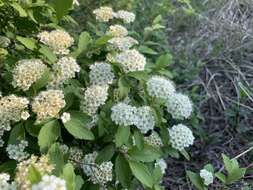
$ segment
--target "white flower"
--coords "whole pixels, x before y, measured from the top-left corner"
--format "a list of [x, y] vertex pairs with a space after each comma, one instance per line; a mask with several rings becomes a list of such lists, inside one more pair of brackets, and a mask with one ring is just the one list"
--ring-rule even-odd
[[120, 25], [112, 25], [108, 28], [110, 29], [105, 33], [108, 35], [110, 35], [114, 37], [124, 37], [128, 35], [128, 31], [127, 30], [124, 26]]
[[99, 184], [103, 186], [105, 186], [106, 183], [112, 181], [112, 172], [113, 166], [112, 162], [108, 161], [110, 162], [104, 162], [96, 167], [95, 166], [92, 174], [90, 177], [90, 180], [95, 184]]
[[114, 60], [122, 65], [125, 72], [142, 71], [145, 69], [146, 62], [146, 58], [140, 53], [136, 50], [127, 50], [123, 52], [116, 55]]
[[21, 119], [26, 120], [30, 117], [30, 115], [28, 111], [23, 111], [21, 114]]
[[95, 161], [98, 154], [97, 152], [92, 152], [94, 153], [90, 153], [85, 155], [83, 160], [82, 163], [83, 163], [82, 166], [83, 171], [88, 177], [92, 176], [93, 172], [93, 168], [96, 167]]
[[166, 161], [163, 159], [158, 159], [160, 160], [156, 160], [155, 165], [155, 167], [159, 166], [161, 168], [162, 174], [165, 174], [166, 173], [167, 165]]
[[114, 73], [112, 71], [111, 65], [107, 63], [103, 62], [95, 62], [95, 64], [93, 64], [90, 66], [90, 70], [89, 74], [90, 82], [92, 85], [101, 85], [112, 84], [114, 77]]
[[93, 85], [89, 87], [88, 87], [84, 93], [84, 95], [82, 99], [81, 98], [80, 109], [85, 113], [86, 113], [91, 116], [95, 114], [100, 106], [105, 104], [106, 101], [108, 97], [108, 85], [98, 86], [100, 85]]
[[63, 154], [67, 154], [69, 151], [69, 147], [65, 144], [60, 144], [59, 147], [61, 151]]
[[114, 10], [110, 7], [100, 7], [99, 9], [95, 9], [93, 12], [93, 14], [95, 14], [97, 20], [101, 22], [109, 22], [109, 20], [113, 19], [113, 18], [115, 14], [113, 11]]
[[43, 91], [38, 94], [39, 95], [35, 97], [32, 103], [32, 109], [37, 115], [37, 121], [45, 120], [46, 119], [58, 117], [58, 115], [60, 111], [65, 105], [64, 95], [62, 91], [60, 90], [46, 90], [48, 91]]
[[112, 121], [114, 121], [117, 125], [124, 126], [128, 126], [132, 125], [136, 123], [136, 115], [137, 109], [134, 107], [121, 102], [112, 107], [111, 110], [112, 111], [111, 116]]
[[167, 106], [167, 111], [171, 114], [173, 118], [178, 119], [185, 119], [189, 118], [193, 110], [192, 107], [192, 103], [188, 96], [179, 93], [175, 93], [168, 97], [167, 96], [166, 108]]
[[29, 153], [25, 152], [25, 148], [28, 146], [28, 142], [24, 140], [21, 140], [19, 144], [15, 145], [16, 144], [9, 144], [6, 149], [7, 152], [10, 159], [13, 159], [19, 162], [26, 159], [30, 156]]
[[80, 148], [76, 147], [71, 147], [69, 151], [69, 159], [71, 163], [75, 166], [81, 162], [83, 157], [83, 152]]
[[194, 141], [194, 137], [191, 130], [186, 126], [182, 124], [177, 124], [179, 125], [175, 125], [170, 129], [168, 129], [170, 138], [170, 142], [173, 148], [177, 149], [177, 150], [181, 151], [185, 148], [190, 147], [188, 146], [193, 145]]
[[75, 5], [79, 6], [80, 4], [78, 0], [73, 0], [73, 5]]
[[164, 77], [158, 76], [152, 76], [147, 82], [147, 88], [148, 94], [152, 97], [161, 98], [165, 99], [169, 97], [169, 96], [175, 92], [175, 88], [173, 82], [168, 79]]
[[62, 122], [64, 123], [68, 122], [71, 118], [71, 117], [70, 113], [64, 112], [61, 117]]
[[135, 19], [135, 15], [134, 13], [123, 10], [119, 10], [116, 14], [115, 17], [119, 19], [122, 19], [124, 23], [130, 23], [134, 21]]
[[146, 137], [144, 137], [144, 138], [147, 143], [148, 144], [154, 147], [158, 147], [158, 148], [163, 146], [163, 143], [158, 133], [154, 131], [152, 131], [151, 135], [150, 135]]
[[204, 184], [208, 186], [209, 185], [213, 183], [213, 174], [205, 169], [202, 169], [200, 172], [200, 177], [204, 180]]
[[39, 34], [38, 33], [38, 37], [42, 43], [43, 43], [50, 47], [56, 54], [60, 54], [64, 55], [69, 54], [69, 50], [68, 48], [74, 43], [74, 39], [66, 32], [62, 30], [54, 30], [50, 32], [46, 31], [42, 32]]
[[128, 50], [135, 45], [139, 44], [138, 43], [138, 41], [131, 37], [127, 36], [125, 37], [115, 37], [111, 39], [108, 41], [109, 45], [108, 48], [111, 49], [120, 51], [124, 51]]
[[75, 59], [71, 57], [61, 57], [58, 62], [54, 64], [53, 65], [52, 70], [53, 68], [52, 78], [51, 76], [52, 80], [48, 85], [48, 88], [55, 88], [59, 87], [65, 82], [69, 79], [74, 78], [76, 73], [79, 73], [80, 71], [80, 67], [77, 63]]
[[44, 175], [42, 178], [42, 179], [39, 183], [32, 186], [32, 190], [67, 190], [66, 184], [65, 180], [64, 180], [53, 175]]
[[17, 190], [16, 185], [14, 182], [10, 183], [8, 182], [10, 179], [10, 175], [6, 173], [0, 173], [0, 189], [3, 190]]
[[28, 106], [29, 102], [27, 98], [17, 97], [17, 96], [12, 94], [12, 95], [0, 97], [0, 119], [1, 117], [0, 124], [0, 147], [3, 146], [3, 140], [1, 139], [4, 133], [4, 131], [8, 131], [11, 129], [11, 125], [10, 124], [12, 121], [17, 122], [21, 120], [22, 118], [22, 113], [28, 109]]
[[138, 108], [137, 107], [136, 115], [136, 119], [134, 124], [141, 132], [145, 134], [146, 133], [154, 128], [155, 124], [155, 119], [152, 113], [152, 111], [150, 107], [148, 106], [143, 106]]
[[25, 91], [29, 89], [32, 84], [33, 84], [42, 77], [42, 76], [47, 69], [47, 67], [41, 60], [37, 59], [26, 59], [18, 61], [18, 62], [12, 73], [13, 73], [13, 78], [12, 85]]

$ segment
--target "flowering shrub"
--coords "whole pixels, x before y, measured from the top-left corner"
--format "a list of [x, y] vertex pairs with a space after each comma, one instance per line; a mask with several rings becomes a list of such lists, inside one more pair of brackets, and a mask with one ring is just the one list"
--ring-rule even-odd
[[[29, 36], [10, 36], [10, 46], [1, 47], [10, 53], [4, 57], [3, 72], [0, 79], [6, 83], [1, 88], [2, 92], [0, 108], [1, 124], [0, 130], [1, 150], [4, 156], [0, 161], [0, 187], [10, 189], [33, 190], [124, 189], [136, 189], [141, 186], [147, 189], [162, 189], [162, 177], [166, 170], [166, 159], [169, 155], [178, 158], [180, 154], [189, 159], [186, 149], [194, 143], [194, 137], [190, 127], [185, 125], [182, 120], [190, 117], [193, 110], [193, 105], [189, 97], [176, 91], [176, 86], [164, 71], [171, 60], [171, 56], [167, 54], [159, 57], [155, 63], [144, 55], [139, 46], [139, 42], [131, 36], [128, 30], [135, 19], [135, 14], [124, 10], [115, 11], [110, 7], [101, 7], [93, 11], [94, 16], [97, 20], [97, 29], [94, 33], [82, 32], [77, 40], [62, 28], [54, 23], [47, 24], [43, 23], [39, 24], [40, 30], [33, 33]], [[51, 12], [58, 22], [64, 15], [62, 4], [55, 0]], [[29, 10], [12, 1], [11, 6], [24, 13]], [[69, 5], [65, 11], [71, 8], [73, 1]], [[11, 179], [8, 173], [13, 174]]]

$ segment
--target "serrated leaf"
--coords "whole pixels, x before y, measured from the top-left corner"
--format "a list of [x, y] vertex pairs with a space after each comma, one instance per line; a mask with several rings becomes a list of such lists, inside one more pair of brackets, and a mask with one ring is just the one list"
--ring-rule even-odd
[[38, 139], [38, 143], [40, 147], [41, 152], [45, 152], [58, 138], [60, 135], [60, 125], [58, 121], [56, 120], [52, 120], [54, 121], [51, 121], [42, 126], [42, 127], [39, 133]]
[[35, 40], [31, 38], [27, 38], [19, 36], [18, 36], [15, 38], [27, 48], [31, 50], [34, 50], [36, 47], [36, 41]]
[[129, 163], [129, 165], [134, 176], [144, 185], [150, 188], [152, 188], [154, 184], [153, 179], [148, 169], [144, 164], [134, 161], [128, 161]]
[[58, 143], [54, 143], [56, 144], [53, 144], [50, 148], [48, 152], [49, 162], [53, 165], [54, 165], [53, 175], [54, 173], [57, 177], [62, 171], [62, 169], [64, 165], [64, 157], [62, 152], [61, 151]]
[[152, 162], [161, 157], [161, 152], [155, 148], [147, 145], [146, 144], [142, 150], [140, 150], [136, 147], [133, 148], [128, 151], [129, 156], [135, 160], [137, 161], [148, 162]]
[[186, 171], [187, 175], [188, 176], [190, 180], [197, 189], [201, 190], [205, 190], [205, 186], [203, 182], [203, 181], [199, 175], [195, 173], [190, 171]]
[[27, 17], [27, 14], [25, 10], [21, 7], [19, 3], [16, 3], [14, 2], [10, 4], [15, 10], [19, 13], [20, 17]]
[[109, 145], [105, 147], [100, 151], [99, 151], [98, 155], [96, 159], [96, 163], [101, 164], [103, 162], [111, 160], [111, 159], [115, 152], [115, 147], [113, 145]]
[[40, 47], [39, 52], [45, 56], [51, 63], [55, 63], [53, 62], [57, 61], [57, 57], [49, 47], [41, 45], [41, 49]]
[[69, 9], [71, 9], [73, 2], [73, 0], [65, 0], [64, 2], [61, 0], [51, 0], [51, 1], [56, 12], [57, 19], [59, 20], [64, 16], [68, 14]]
[[128, 162], [126, 160], [122, 155], [118, 155], [115, 162], [115, 170], [116, 176], [119, 181], [124, 188], [129, 188], [131, 180], [131, 172]]
[[41, 181], [41, 177], [42, 177], [40, 173], [37, 169], [38, 168], [35, 168], [32, 164], [29, 168], [28, 173], [28, 178], [31, 183], [31, 184], [35, 184]]
[[15, 144], [17, 140], [21, 140], [24, 139], [25, 135], [25, 133], [24, 126], [20, 123], [16, 125], [12, 128], [12, 129], [9, 137], [8, 144]]
[[164, 54], [166, 55], [162, 55], [157, 59], [156, 64], [156, 68], [161, 69], [161, 68], [165, 68], [166, 67], [172, 63], [172, 58], [173, 58], [171, 54]]
[[117, 147], [119, 147], [128, 142], [128, 141], [130, 134], [130, 127], [128, 126], [119, 126], [115, 135], [115, 142]]
[[64, 123], [64, 125], [68, 132], [76, 138], [78, 139], [89, 140], [94, 140], [94, 138], [95, 138], [93, 134], [89, 129], [85, 127], [86, 121], [87, 123], [86, 117], [87, 119], [86, 114], [79, 112], [70, 112], [71, 116], [71, 118], [68, 122]]
[[63, 169], [63, 173], [62, 176], [64, 180], [65, 178], [67, 189], [70, 190], [75, 190], [75, 179], [74, 166], [73, 168], [72, 164], [69, 163], [65, 165]]

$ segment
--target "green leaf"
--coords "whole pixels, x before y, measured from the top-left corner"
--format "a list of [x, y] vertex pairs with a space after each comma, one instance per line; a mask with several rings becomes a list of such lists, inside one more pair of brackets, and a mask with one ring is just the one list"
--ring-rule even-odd
[[224, 154], [222, 154], [223, 161], [226, 169], [228, 172], [228, 173], [232, 173], [234, 169], [240, 168], [239, 167], [239, 166], [237, 162], [235, 159], [236, 162], [234, 162], [234, 161], [229, 159], [229, 157], [228, 157]]
[[172, 63], [172, 59], [173, 59], [171, 54], [164, 54], [166, 55], [162, 55], [157, 59], [156, 64], [156, 68], [161, 69], [161, 68], [165, 68], [166, 67]]
[[75, 178], [75, 190], [80, 190], [82, 187], [84, 183], [84, 182], [83, 178], [79, 175], [78, 174]]
[[143, 164], [138, 162], [132, 161], [128, 161], [129, 163], [129, 165], [134, 176], [144, 185], [150, 188], [152, 188], [154, 184], [153, 179], [147, 167]]
[[64, 157], [62, 152], [61, 151], [58, 143], [54, 143], [56, 144], [53, 144], [50, 148], [48, 152], [49, 162], [53, 165], [54, 165], [53, 175], [54, 173], [57, 177], [62, 171], [62, 169], [64, 165]]
[[122, 99], [126, 97], [130, 91], [130, 87], [126, 79], [124, 78], [126, 77], [120, 77], [118, 81], [119, 92], [119, 96], [121, 100]]
[[39, 52], [45, 56], [51, 63], [55, 63], [53, 62], [57, 61], [57, 57], [49, 47], [41, 45], [41, 49], [40, 47]]
[[142, 150], [140, 150], [136, 147], [133, 148], [128, 151], [129, 156], [137, 161], [148, 162], [152, 162], [161, 157], [161, 152], [155, 148], [147, 145], [146, 144]]
[[179, 152], [189, 161], [190, 159], [190, 155], [183, 149], [183, 150]]
[[159, 166], [155, 167], [155, 168], [153, 172], [154, 182], [159, 184], [162, 180], [163, 174], [160, 166]]
[[49, 68], [47, 68], [41, 77], [41, 78], [36, 81], [32, 86], [32, 88], [38, 90], [46, 86], [50, 80], [51, 78], [49, 77], [51, 77]]
[[128, 75], [129, 76], [134, 77], [132, 78], [137, 78], [135, 79], [142, 81], [140, 80], [147, 81], [149, 79], [149, 75], [144, 71], [137, 71], [133, 72], [129, 72]]
[[35, 40], [31, 38], [27, 38], [19, 36], [18, 36], [15, 38], [27, 48], [31, 50], [34, 50], [36, 47], [36, 41]]
[[130, 168], [128, 163], [125, 158], [121, 155], [119, 154], [116, 159], [115, 164], [115, 170], [116, 176], [118, 180], [124, 188], [129, 188], [131, 181], [131, 177], [132, 177]]
[[28, 178], [31, 183], [31, 184], [35, 184], [41, 181], [41, 175], [39, 171], [32, 165], [29, 167], [28, 174]]
[[226, 184], [226, 176], [220, 172], [216, 172], [218, 173], [215, 173], [215, 176], [221, 181], [225, 184]]
[[204, 170], [205, 169], [210, 172], [213, 173], [214, 173], [214, 169], [212, 165], [210, 164], [208, 164], [204, 166]]
[[79, 37], [78, 48], [78, 52], [80, 53], [86, 51], [88, 46], [92, 41], [92, 39], [89, 33], [87, 32], [82, 32]]
[[107, 42], [113, 37], [111, 36], [106, 35], [104, 36], [103, 36], [97, 39], [95, 43], [95, 45], [100, 46], [107, 44]]
[[72, 165], [72, 164], [69, 163], [65, 165], [63, 169], [63, 173], [62, 176], [64, 180], [65, 178], [67, 189], [70, 190], [75, 190], [75, 179], [76, 181], [75, 177], [74, 168]]
[[61, 0], [53, 0], [51, 1], [56, 12], [56, 15], [59, 21], [63, 16], [64, 16], [68, 14], [69, 9], [71, 9], [73, 2], [73, 0], [64, 0], [64, 2]]
[[14, 2], [10, 4], [15, 10], [19, 13], [20, 17], [27, 17], [27, 12], [21, 7], [19, 3], [16, 3]]
[[38, 137], [39, 132], [41, 128], [41, 126], [39, 125], [35, 125], [33, 120], [27, 120], [25, 123], [25, 128], [26, 130], [29, 134], [30, 135], [34, 137]]
[[8, 144], [15, 144], [17, 140], [21, 140], [24, 139], [25, 135], [25, 133], [24, 126], [20, 123], [16, 125], [12, 128], [12, 129], [9, 137]]
[[115, 147], [113, 145], [109, 145], [105, 147], [98, 153], [98, 155], [96, 159], [96, 163], [101, 164], [103, 162], [111, 160], [111, 159], [115, 152]]
[[40, 147], [41, 152], [44, 152], [57, 140], [60, 135], [60, 125], [58, 121], [56, 120], [52, 120], [54, 121], [51, 121], [42, 126], [42, 127], [39, 133], [38, 139], [38, 143]]
[[190, 180], [197, 189], [201, 190], [205, 190], [205, 186], [202, 179], [199, 175], [195, 173], [190, 171], [186, 171], [187, 175], [188, 176]]
[[141, 46], [138, 48], [140, 52], [144, 54], [157, 55], [157, 52], [150, 48], [146, 46]]
[[64, 125], [68, 132], [76, 138], [78, 139], [89, 140], [94, 140], [95, 138], [93, 134], [89, 129], [85, 127], [85, 125], [88, 120], [86, 114], [79, 112], [70, 112], [71, 116], [71, 118], [68, 122], [64, 123]]
[[0, 167], [0, 173], [10, 173], [14, 172], [14, 171], [16, 168], [16, 161], [12, 160], [8, 160], [10, 161], [7, 161], [1, 164]]
[[128, 126], [119, 126], [115, 135], [115, 142], [117, 147], [119, 147], [128, 142], [128, 141], [130, 134], [130, 127]]
[[133, 138], [134, 136], [135, 143], [137, 147], [139, 150], [143, 149], [144, 143], [143, 135], [141, 134], [139, 130], [135, 130], [134, 133]]
[[243, 177], [244, 177], [244, 176], [246, 172], [246, 168], [239, 168], [235, 170], [231, 173], [230, 172], [226, 180], [226, 183], [230, 185], [231, 184], [232, 184]]

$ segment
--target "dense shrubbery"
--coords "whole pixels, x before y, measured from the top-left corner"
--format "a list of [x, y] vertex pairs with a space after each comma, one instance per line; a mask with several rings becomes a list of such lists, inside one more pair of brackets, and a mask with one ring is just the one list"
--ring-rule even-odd
[[[0, 4], [0, 51], [1, 73], [0, 124], [0, 189], [35, 190], [59, 189], [63, 190], [96, 189], [164, 189], [162, 182], [167, 167], [166, 158], [191, 160], [187, 150], [200, 135], [201, 131], [192, 132], [191, 128], [198, 128], [198, 116], [190, 97], [176, 88], [176, 83], [186, 79], [181, 73], [172, 69], [173, 59], [166, 37], [164, 14], [168, 11], [171, 16], [183, 10], [185, 15], [192, 16], [196, 13], [188, 0], [182, 0], [174, 2], [161, 0], [148, 2], [144, 0], [132, 1], [103, 2], [84, 0], [79, 7], [79, 1], [67, 0], [31, 1], [2, 0]], [[211, 164], [207, 164], [197, 173], [186, 171], [187, 175], [196, 188], [204, 190], [213, 183], [215, 175], [224, 185], [229, 185], [245, 175], [246, 169], [240, 168], [238, 162], [223, 155], [226, 174], [222, 173], [223, 168], [216, 172]], [[71, 10], [81, 26], [67, 13]], [[128, 10], [135, 9], [135, 13], [122, 9], [126, 7]], [[85, 20], [80, 14], [85, 10]], [[111, 7], [103, 6], [112, 3]], [[145, 4], [145, 10], [140, 9]], [[177, 55], [176, 60], [181, 58]]]

